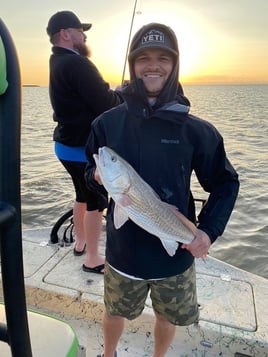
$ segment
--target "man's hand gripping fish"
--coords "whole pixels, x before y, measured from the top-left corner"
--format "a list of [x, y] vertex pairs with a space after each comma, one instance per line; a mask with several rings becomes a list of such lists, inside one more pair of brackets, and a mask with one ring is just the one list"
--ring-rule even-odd
[[133, 167], [110, 148], [105, 146], [99, 149], [98, 155], [93, 154], [102, 183], [109, 194], [115, 202], [114, 217], [114, 225], [117, 230], [129, 219], [145, 230], [159, 238], [170, 257], [174, 255], [179, 245], [179, 242], [189, 244], [194, 238], [197, 230], [196, 226], [178, 211], [176, 207], [160, 200], [156, 193], [138, 174]]

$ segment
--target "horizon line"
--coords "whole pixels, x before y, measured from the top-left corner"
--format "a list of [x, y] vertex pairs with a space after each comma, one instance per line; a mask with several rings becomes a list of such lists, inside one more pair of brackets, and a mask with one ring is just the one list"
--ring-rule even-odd
[[[204, 86], [211, 85], [211, 86], [218, 85], [216, 86], [222, 85], [226, 86], [230, 85], [268, 85], [268, 82], [200, 82], [180, 81], [181, 84], [186, 85], [198, 85], [202, 86], [203, 84]], [[26, 84], [21, 84], [22, 87], [47, 87], [50, 85], [46, 84], [32, 84], [24, 83]], [[118, 86], [118, 84], [110, 84], [110, 87], [114, 87]]]

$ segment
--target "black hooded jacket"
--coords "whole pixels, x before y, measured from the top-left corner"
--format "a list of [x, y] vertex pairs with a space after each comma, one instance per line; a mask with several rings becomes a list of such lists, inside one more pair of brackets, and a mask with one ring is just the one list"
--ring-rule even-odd
[[[133, 63], [130, 59], [131, 84], [122, 92], [125, 102], [119, 106], [99, 116], [92, 124], [92, 130], [86, 147], [86, 151], [89, 162], [86, 173], [87, 184], [92, 188], [103, 191], [103, 187], [98, 185], [93, 179], [95, 164], [91, 154], [97, 153], [99, 147], [106, 146], [110, 147], [131, 164], [144, 180], [155, 190], [162, 200], [176, 206], [186, 216], [194, 221], [193, 212], [189, 207], [193, 207], [192, 197], [190, 189], [190, 181], [193, 170], [205, 192], [209, 192], [209, 198], [199, 217], [199, 228], [208, 234], [212, 242], [222, 234], [232, 211], [237, 196], [239, 185], [237, 174], [228, 160], [225, 153], [223, 140], [217, 129], [207, 122], [189, 114], [188, 100], [183, 96], [178, 94], [178, 62], [176, 63], [170, 76], [153, 107], [148, 102], [143, 82], [135, 78], [133, 74]], [[108, 208], [107, 219], [107, 234], [106, 259], [111, 266], [130, 275], [146, 279], [166, 277], [182, 273], [192, 265], [194, 258], [187, 250], [179, 248], [174, 256], [170, 257], [163, 247], [159, 239], [145, 231], [129, 220], [120, 229], [116, 230], [113, 223], [113, 214], [114, 204], [111, 200]]]
[[50, 77], [49, 90], [51, 102], [54, 111], [53, 118], [57, 125], [54, 131], [53, 140], [69, 146], [85, 146], [90, 131], [91, 123], [98, 115], [122, 102], [122, 100], [119, 95], [110, 89], [108, 83], [105, 82], [95, 66], [91, 61], [84, 57], [75, 53], [74, 51], [60, 47], [52, 47], [53, 53], [50, 58]]

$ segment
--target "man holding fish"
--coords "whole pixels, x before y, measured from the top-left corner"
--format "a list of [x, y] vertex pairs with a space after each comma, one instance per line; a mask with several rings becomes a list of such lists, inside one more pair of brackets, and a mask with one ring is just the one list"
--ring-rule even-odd
[[[133, 319], [141, 315], [149, 290], [155, 315], [154, 346], [152, 357], [164, 357], [174, 337], [176, 325], [187, 325], [198, 322], [199, 315], [196, 292], [195, 258], [205, 258], [210, 246], [223, 232], [233, 209], [239, 188], [238, 176], [226, 156], [223, 139], [215, 127], [206, 121], [189, 114], [189, 102], [179, 91], [179, 50], [176, 36], [172, 29], [160, 23], [152, 23], [142, 27], [133, 38], [129, 52], [130, 84], [121, 91], [125, 102], [117, 107], [99, 116], [92, 124], [92, 129], [86, 148], [88, 160], [86, 179], [89, 187], [105, 194], [109, 193], [110, 199], [107, 215], [106, 261], [104, 279], [104, 300], [106, 310], [103, 317], [104, 345], [103, 357], [113, 357], [117, 355], [116, 348], [124, 327], [124, 319]], [[208, 199], [201, 211], [196, 225], [194, 203], [190, 188], [191, 175], [193, 170], [203, 190], [209, 193]]]

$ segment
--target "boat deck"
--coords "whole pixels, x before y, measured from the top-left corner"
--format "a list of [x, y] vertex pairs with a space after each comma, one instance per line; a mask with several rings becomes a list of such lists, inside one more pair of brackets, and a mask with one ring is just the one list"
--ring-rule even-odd
[[[208, 256], [206, 263], [198, 259], [196, 263], [197, 267], [198, 300], [200, 305], [200, 324], [187, 327], [177, 327], [176, 337], [166, 356], [168, 357], [205, 356], [209, 357], [222, 356], [259, 356], [263, 357], [268, 356], [268, 308], [268, 280], [235, 268]], [[68, 246], [48, 245], [50, 229], [34, 230], [23, 231], [24, 273], [28, 308], [32, 310], [47, 313], [67, 321], [75, 330], [81, 347], [79, 352], [81, 356], [93, 357], [102, 352], [103, 345], [101, 322], [103, 307], [103, 275], [82, 272], [83, 256], [79, 257], [73, 255], [73, 245]], [[131, 322], [127, 322], [125, 331], [118, 347], [118, 356], [141, 357], [147, 357], [151, 356], [153, 341], [152, 331], [153, 315], [151, 304], [148, 298], [146, 307], [142, 316]], [[104, 256], [105, 231], [103, 231], [101, 242], [101, 252]], [[0, 343], [1, 351], [3, 343]], [[31, 330], [31, 319], [29, 325]]]

